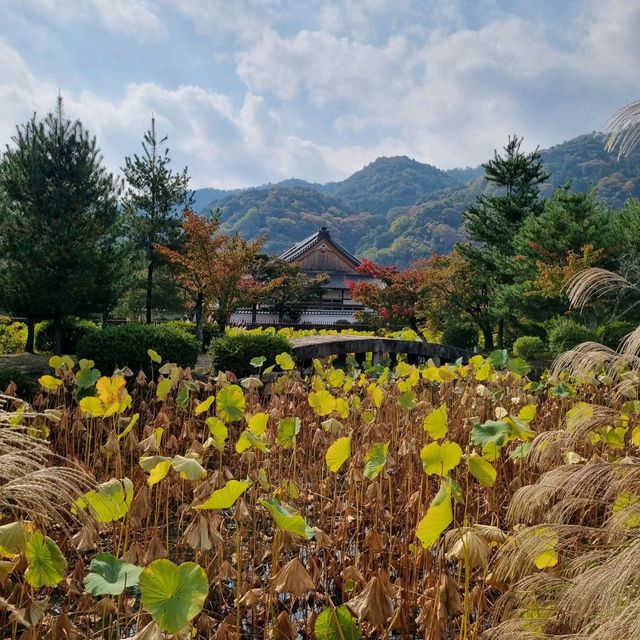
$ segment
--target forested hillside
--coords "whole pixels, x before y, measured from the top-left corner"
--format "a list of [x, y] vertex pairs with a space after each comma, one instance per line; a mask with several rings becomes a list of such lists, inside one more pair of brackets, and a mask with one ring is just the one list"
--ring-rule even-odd
[[[449, 251], [457, 241], [462, 240], [462, 212], [478, 195], [492, 188], [484, 181], [482, 167], [446, 171], [403, 157], [379, 158], [343, 181], [323, 185], [293, 178], [273, 185], [230, 192], [211, 190], [197, 190], [198, 204], [206, 200], [199, 195], [204, 191], [215, 193], [208, 208], [221, 208], [224, 230], [251, 238], [266, 235], [266, 250], [279, 252], [314, 231], [323, 223], [352, 252], [386, 263], [403, 265], [416, 258]], [[542, 151], [545, 168], [552, 175], [542, 190], [546, 196], [570, 181], [576, 190], [585, 191], [594, 187], [599, 195], [610, 207], [620, 208], [630, 196], [640, 197], [640, 152], [620, 160], [605, 151], [601, 136], [589, 133]], [[195, 207], [201, 211], [207, 207]]]

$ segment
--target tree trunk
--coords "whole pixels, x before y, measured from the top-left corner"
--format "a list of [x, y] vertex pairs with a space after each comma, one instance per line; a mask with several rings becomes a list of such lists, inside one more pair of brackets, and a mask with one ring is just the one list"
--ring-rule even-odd
[[254, 302], [252, 305], [252, 311], [251, 322], [254, 327], [257, 323], [257, 303]]
[[492, 327], [488, 325], [482, 325], [481, 328], [484, 340], [484, 346], [485, 350], [492, 350], [494, 347]]
[[151, 324], [152, 320], [152, 298], [153, 280], [153, 276], [154, 266], [152, 260], [148, 264], [147, 280], [146, 287], [146, 324]]
[[421, 341], [426, 344], [429, 344], [429, 341], [426, 335], [423, 333], [418, 324], [415, 320], [411, 320], [410, 323], [412, 328], [417, 334]]
[[204, 294], [201, 292], [197, 293], [194, 315], [195, 323], [195, 327], [196, 337], [202, 349], [204, 347], [203, 322]]
[[53, 339], [54, 355], [62, 355], [63, 348], [62, 350], [63, 333], [61, 319], [59, 318], [54, 318], [53, 323]]
[[109, 311], [105, 309], [102, 313], [101, 324], [102, 329], [106, 328], [108, 323]]
[[501, 318], [498, 323], [498, 330], [497, 339], [498, 349], [503, 349], [504, 347], [504, 332], [505, 324], [504, 319]]
[[27, 337], [26, 341], [25, 350], [28, 353], [34, 353], [35, 349], [35, 321], [31, 318], [27, 318], [25, 323], [27, 327]]

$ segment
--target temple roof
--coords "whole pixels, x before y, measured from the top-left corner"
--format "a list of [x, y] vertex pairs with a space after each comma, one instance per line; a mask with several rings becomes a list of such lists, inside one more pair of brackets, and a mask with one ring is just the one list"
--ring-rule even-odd
[[327, 227], [322, 226], [320, 230], [306, 238], [296, 243], [279, 256], [282, 259], [291, 262], [295, 260], [300, 256], [319, 242], [323, 240], [331, 245], [348, 261], [353, 264], [354, 268], [360, 265], [359, 260], [340, 245], [332, 238]]

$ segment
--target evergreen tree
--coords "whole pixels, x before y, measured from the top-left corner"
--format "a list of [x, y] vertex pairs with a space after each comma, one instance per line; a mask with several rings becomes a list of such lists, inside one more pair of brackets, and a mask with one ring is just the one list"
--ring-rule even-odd
[[498, 347], [503, 347], [505, 321], [510, 315], [509, 306], [502, 303], [501, 289], [510, 287], [515, 282], [514, 257], [517, 251], [513, 242], [525, 219], [542, 214], [544, 202], [540, 195], [539, 186], [550, 177], [544, 170], [538, 150], [527, 154], [521, 151], [522, 139], [510, 135], [502, 156], [495, 152], [494, 159], [484, 164], [485, 178], [496, 189], [480, 196], [475, 204], [464, 213], [464, 222], [466, 233], [472, 244], [459, 245], [458, 250], [469, 262], [476, 274], [479, 283], [485, 290], [493, 292], [493, 302], [490, 312], [498, 323]]
[[26, 317], [29, 330], [27, 349], [33, 351], [33, 328], [35, 320], [50, 319], [54, 322], [55, 349], [60, 352], [62, 341], [62, 319], [67, 316], [83, 316], [104, 312], [114, 301], [119, 273], [112, 261], [120, 246], [118, 231], [118, 182], [105, 169], [95, 141], [78, 121], [72, 122], [63, 117], [62, 98], [58, 98], [57, 110], [39, 121], [34, 116], [27, 124], [20, 126], [0, 161], [0, 305], [14, 314]]
[[161, 149], [167, 138], [158, 139], [155, 128], [155, 119], [152, 117], [151, 128], [144, 135], [142, 144], [143, 154], [125, 158], [125, 165], [122, 169], [128, 185], [124, 205], [135, 245], [144, 253], [147, 274], [145, 303], [146, 309], [146, 322], [151, 324], [153, 300], [154, 273], [162, 258], [156, 248], [158, 244], [171, 248], [178, 248], [182, 229], [182, 211], [193, 203], [193, 193], [188, 190], [189, 179], [186, 166], [180, 173], [174, 173], [170, 166], [169, 148]]

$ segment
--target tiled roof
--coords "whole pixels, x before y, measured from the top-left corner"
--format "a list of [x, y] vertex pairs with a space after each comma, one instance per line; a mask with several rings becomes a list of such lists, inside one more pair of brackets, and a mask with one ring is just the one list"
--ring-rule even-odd
[[359, 260], [331, 238], [331, 235], [326, 227], [322, 227], [320, 230], [308, 237], [296, 243], [279, 256], [282, 259], [291, 262], [297, 258], [321, 240], [328, 241], [334, 247], [350, 262], [356, 267], [360, 265]]

